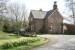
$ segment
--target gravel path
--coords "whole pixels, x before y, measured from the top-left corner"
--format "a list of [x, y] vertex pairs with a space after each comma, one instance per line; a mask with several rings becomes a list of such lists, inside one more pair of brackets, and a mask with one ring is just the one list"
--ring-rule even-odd
[[33, 50], [75, 50], [75, 35], [37, 35], [39, 36], [49, 38], [47, 39], [53, 38], [52, 42], [50, 41], [46, 44], [42, 46], [36, 48], [30, 49]]

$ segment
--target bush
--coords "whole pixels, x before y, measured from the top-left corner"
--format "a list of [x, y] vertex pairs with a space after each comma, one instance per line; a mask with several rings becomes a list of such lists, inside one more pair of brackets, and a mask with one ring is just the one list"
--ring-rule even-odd
[[20, 39], [16, 41], [12, 42], [12, 41], [7, 42], [1, 45], [0, 46], [1, 49], [7, 49], [20, 46], [25, 45], [29, 45], [34, 42], [39, 41], [40, 41], [40, 38], [33, 38], [31, 39]]
[[9, 25], [10, 24], [4, 24], [3, 27], [3, 32], [7, 32], [11, 33], [15, 31], [14, 27]]

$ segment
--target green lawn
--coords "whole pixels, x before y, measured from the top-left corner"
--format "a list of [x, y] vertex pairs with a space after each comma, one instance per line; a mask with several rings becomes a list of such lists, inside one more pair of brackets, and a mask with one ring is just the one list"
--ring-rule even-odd
[[[16, 39], [15, 38], [18, 38], [18, 36], [16, 34], [12, 34], [12, 33], [5, 33], [5, 32], [2, 32], [0, 31], [0, 40]], [[19, 36], [20, 37], [20, 36]]]
[[0, 32], [0, 50], [29, 50], [29, 49], [43, 44], [48, 42], [48, 39], [39, 37], [26, 37], [18, 36], [14, 34], [10, 33]]

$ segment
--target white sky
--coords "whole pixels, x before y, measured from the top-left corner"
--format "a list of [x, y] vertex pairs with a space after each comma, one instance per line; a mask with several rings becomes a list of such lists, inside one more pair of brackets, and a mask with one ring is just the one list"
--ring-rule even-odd
[[46, 11], [51, 10], [53, 7], [54, 1], [57, 1], [58, 9], [61, 11], [59, 12], [63, 12], [64, 8], [64, 0], [10, 0], [13, 2], [24, 3], [28, 9], [33, 9], [37, 10], [41, 8]]
[[[58, 8], [60, 13], [64, 16], [66, 17], [66, 14], [64, 13], [66, 10], [65, 11], [66, 7], [65, 9], [65, 4], [64, 0], [11, 0], [11, 2], [16, 2], [20, 3], [25, 4], [28, 10], [37, 10], [41, 9], [45, 11], [51, 10], [53, 7], [54, 1], [57, 1]], [[67, 22], [66, 20], [65, 22]]]

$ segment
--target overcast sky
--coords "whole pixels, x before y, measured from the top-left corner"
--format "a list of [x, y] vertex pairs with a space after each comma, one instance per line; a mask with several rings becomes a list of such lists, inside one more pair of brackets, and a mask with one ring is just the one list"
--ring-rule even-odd
[[65, 5], [64, 7], [65, 3], [64, 5], [64, 0], [11, 0], [11, 2], [13, 2], [24, 3], [28, 9], [40, 9], [41, 8], [46, 11], [51, 10], [53, 7], [54, 1], [57, 1], [58, 9], [62, 12], [63, 12]]
[[[63, 13], [66, 11], [65, 2], [64, 0], [11, 0], [10, 3], [13, 2], [18, 2], [20, 4], [25, 4], [25, 6], [26, 6], [28, 10], [37, 10], [41, 9], [45, 11], [51, 10], [53, 7], [54, 1], [57, 1], [58, 8], [60, 13], [64, 16], [66, 17], [67, 16], [66, 13]], [[66, 20], [66, 22], [67, 22], [67, 21]]]

